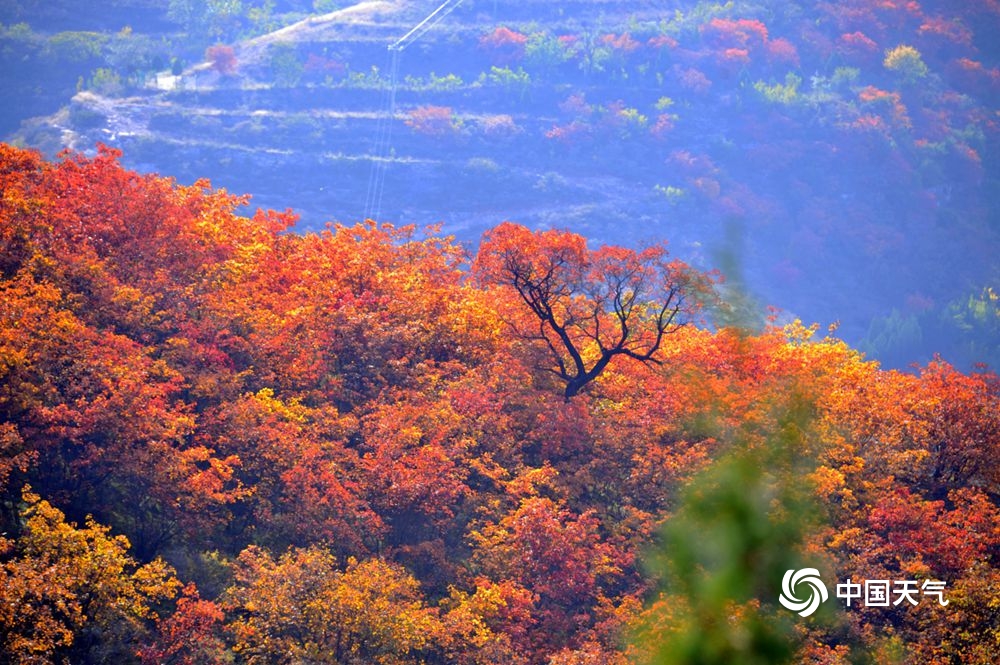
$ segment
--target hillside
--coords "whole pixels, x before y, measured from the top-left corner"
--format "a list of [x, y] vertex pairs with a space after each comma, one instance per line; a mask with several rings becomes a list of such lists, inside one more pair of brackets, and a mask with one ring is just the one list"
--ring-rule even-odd
[[995, 40], [1000, 20], [994, 3], [901, 2], [797, 3], [749, 2], [463, 2], [399, 54], [394, 118], [387, 123], [392, 61], [386, 48], [437, 7], [435, 2], [366, 2], [316, 14], [243, 40], [217, 16], [215, 35], [233, 40], [207, 62], [196, 58], [178, 71], [91, 81], [58, 116], [25, 124], [18, 139], [53, 154], [62, 146], [92, 152], [97, 141], [122, 148], [128, 165], [190, 181], [206, 176], [233, 192], [253, 194], [256, 206], [295, 209], [305, 230], [375, 215], [399, 223], [438, 224], [463, 241], [475, 242], [484, 230], [508, 218], [536, 228], [570, 228], [598, 241], [632, 244], [669, 239], [678, 255], [702, 267], [721, 267], [734, 280], [742, 275], [760, 303], [808, 320], [841, 324], [840, 334], [894, 367], [940, 354], [959, 365], [998, 361], [997, 252], [997, 104], [1000, 99], [1000, 59]]
[[372, 222], [290, 234], [291, 217], [270, 211], [241, 217], [239, 196], [122, 169], [113, 150], [47, 162], [35, 153], [0, 144], [0, 661], [12, 663], [436, 665], [572, 665], [891, 662], [993, 664], [1000, 636], [1000, 383], [994, 373], [964, 373], [937, 361], [912, 374], [882, 370], [843, 342], [797, 322], [752, 333], [738, 326], [707, 329], [702, 315], [717, 299], [718, 277], [690, 267], [656, 244], [641, 251], [598, 244], [572, 232], [503, 224], [490, 230], [472, 257], [447, 237]]

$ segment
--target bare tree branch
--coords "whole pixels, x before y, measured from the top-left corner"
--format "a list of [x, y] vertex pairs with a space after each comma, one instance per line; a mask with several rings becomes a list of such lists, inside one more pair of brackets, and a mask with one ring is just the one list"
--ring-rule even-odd
[[536, 320], [537, 334], [522, 325], [514, 327], [521, 339], [541, 344], [554, 364], [546, 369], [565, 383], [564, 396], [569, 400], [600, 375], [617, 355], [645, 363], [662, 364], [657, 356], [667, 336], [684, 326], [699, 307], [697, 297], [711, 291], [712, 277], [697, 272], [679, 261], [667, 262], [665, 245], [658, 245], [640, 251], [606, 246], [590, 251], [581, 236], [563, 231], [533, 232], [520, 225], [505, 223], [490, 232], [481, 245], [474, 270], [483, 283], [511, 287]]

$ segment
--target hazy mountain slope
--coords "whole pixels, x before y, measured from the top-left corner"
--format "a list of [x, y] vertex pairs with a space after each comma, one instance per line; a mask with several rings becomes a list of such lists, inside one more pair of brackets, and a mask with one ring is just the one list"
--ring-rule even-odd
[[[1000, 89], [996, 35], [1000, 18], [994, 3], [916, 3], [465, 2], [399, 54], [395, 119], [386, 127], [391, 64], [387, 47], [438, 6], [436, 2], [366, 2], [232, 44], [232, 60], [188, 66], [180, 76], [149, 76], [142, 87], [101, 95], [101, 89], [78, 94], [65, 113], [24, 130], [24, 141], [53, 151], [64, 145], [88, 151], [99, 140], [125, 149], [125, 163], [190, 181], [208, 173], [216, 184], [254, 195], [254, 204], [300, 211], [304, 229], [372, 214], [401, 223], [444, 223], [444, 229], [472, 242], [483, 229], [507, 218], [538, 226], [567, 226], [596, 240], [632, 243], [667, 237], [679, 255], [702, 265], [719, 265], [719, 248], [739, 259], [723, 270], [743, 273], [761, 301], [810, 320], [843, 322], [842, 334], [899, 365], [940, 350], [958, 363], [994, 357], [997, 307], [981, 289], [997, 285], [997, 105]], [[971, 296], [986, 308], [982, 317], [964, 305]], [[386, 168], [382, 187], [374, 177], [373, 160]]]

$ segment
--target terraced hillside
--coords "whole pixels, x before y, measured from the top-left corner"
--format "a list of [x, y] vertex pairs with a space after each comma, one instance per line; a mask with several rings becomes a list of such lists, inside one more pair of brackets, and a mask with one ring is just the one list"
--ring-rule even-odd
[[[308, 20], [235, 47], [236, 72], [225, 76], [204, 63], [177, 77], [162, 75], [134, 97], [108, 99], [89, 91], [78, 94], [62, 119], [29, 136], [29, 142], [90, 150], [98, 140], [124, 149], [128, 163], [191, 180], [210, 172], [215, 182], [238, 192], [253, 192], [256, 205], [297, 208], [309, 228], [328, 220], [350, 221], [362, 218], [381, 121], [385, 119], [389, 74], [387, 46], [417, 24], [437, 4], [372, 2]], [[496, 222], [509, 218], [566, 225], [597, 232], [609, 221], [628, 221], [635, 202], [649, 204], [654, 195], [652, 172], [645, 183], [633, 177], [642, 174], [643, 152], [619, 154], [621, 173], [594, 172], [545, 136], [564, 114], [558, 107], [585, 81], [540, 81], [493, 73], [491, 57], [478, 43], [494, 20], [467, 2], [400, 55], [395, 115], [381, 217], [395, 221], [426, 223], [445, 221], [450, 229], [471, 239]], [[599, 22], [606, 3], [565, 3], [561, 12], [574, 17], [547, 27], [564, 32]], [[427, 106], [448, 109], [447, 115], [417, 127], [406, 126], [412, 112]], [[584, 162], [602, 160], [626, 143], [610, 141]], [[513, 16], [538, 16], [539, 8], [507, 2]], [[634, 91], [655, 103], [657, 89], [636, 87]], [[616, 83], [603, 82], [608, 95], [621, 94]], [[290, 63], [274, 62], [290, 54], [297, 59]]]
[[[444, 223], [446, 230], [470, 241], [501, 220], [572, 228], [596, 240], [630, 243], [666, 236], [683, 259], [745, 276], [760, 299], [809, 320], [842, 322], [841, 334], [900, 365], [952, 344], [956, 363], [985, 358], [954, 331], [962, 325], [989, 341], [997, 305], [983, 288], [1000, 285], [996, 257], [1000, 217], [995, 209], [1000, 74], [996, 41], [1000, 10], [993, 3], [901, 2], [796, 3], [776, 2], [477, 2], [468, 0], [399, 52], [396, 77], [388, 47], [434, 10], [438, 2], [364, 2], [215, 50], [207, 60], [173, 76], [164, 71], [126, 93], [84, 89], [60, 115], [26, 125], [22, 140], [53, 152], [62, 146], [88, 151], [99, 141], [124, 149], [125, 165], [172, 175], [185, 183], [206, 175], [235, 193], [252, 192], [254, 205], [299, 211], [304, 229], [371, 216], [399, 223]], [[391, 90], [396, 112], [387, 123]]]

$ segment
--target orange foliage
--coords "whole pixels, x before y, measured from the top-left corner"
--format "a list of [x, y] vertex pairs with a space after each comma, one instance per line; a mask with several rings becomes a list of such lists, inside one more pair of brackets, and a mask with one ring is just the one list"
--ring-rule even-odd
[[766, 44], [768, 40], [768, 30], [763, 22], [753, 19], [734, 19], [714, 18], [701, 28], [702, 32], [708, 36], [720, 47], [739, 48], [748, 48]]
[[908, 116], [906, 107], [901, 101], [901, 97], [899, 93], [891, 93], [871, 86], [867, 86], [858, 93], [858, 97], [861, 102], [877, 107], [883, 105], [891, 109], [891, 119], [896, 126], [901, 128], [908, 129], [912, 126], [911, 122]]
[[610, 48], [615, 51], [619, 51], [625, 54], [629, 54], [639, 49], [640, 43], [633, 39], [629, 33], [623, 33], [619, 35], [613, 34], [602, 35], [601, 42]]
[[[874, 652], [890, 628], [919, 662], [990, 662], [996, 652], [995, 588], [1000, 578], [1000, 383], [989, 373], [963, 373], [939, 360], [912, 374], [882, 370], [843, 343], [798, 323], [753, 334], [694, 326], [698, 299], [715, 280], [669, 258], [662, 243], [641, 251], [611, 246], [593, 249], [577, 234], [502, 224], [486, 236], [473, 263], [450, 237], [371, 222], [307, 234], [285, 233], [295, 218], [285, 213], [235, 214], [243, 197], [123, 170], [112, 150], [47, 162], [31, 152], [0, 145], [0, 501], [0, 660], [7, 662], [211, 662], [270, 661], [405, 663], [621, 663], [644, 650], [621, 645], [632, 626], [659, 640], [670, 598], [641, 609], [653, 583], [639, 561], [661, 523], [677, 511], [679, 490], [739, 432], [748, 446], [765, 446], [782, 424], [771, 406], [792, 388], [809, 398], [812, 422], [801, 438], [808, 480], [826, 521], [807, 537], [802, 554], [820, 558], [843, 579], [947, 579], [948, 608], [928, 602], [906, 613], [859, 608], [837, 638], [805, 623], [801, 658], [841, 658], [847, 638]], [[675, 150], [668, 159], [695, 192], [722, 200], [718, 167], [706, 156]], [[900, 95], [866, 86], [856, 127], [887, 133], [887, 118], [899, 124]], [[767, 36], [754, 22], [719, 24], [751, 45]], [[188, 583], [183, 585], [157, 556], [170, 554]], [[592, 113], [582, 99], [571, 102], [574, 113]]]
[[414, 132], [429, 136], [443, 137], [453, 135], [459, 131], [458, 122], [450, 107], [427, 105], [416, 108], [410, 112], [405, 122]]
[[583, 236], [561, 231], [532, 232], [519, 225], [504, 223], [486, 235], [475, 262], [474, 271], [483, 286], [497, 285], [511, 298], [527, 305], [528, 320], [514, 321], [512, 312], [509, 321], [520, 336], [546, 351], [553, 365], [546, 369], [565, 384], [565, 395], [568, 400], [599, 375], [613, 358], [621, 356], [644, 362], [657, 362], [656, 356], [665, 336], [682, 326], [700, 307], [699, 298], [707, 297], [712, 278], [697, 273], [678, 260], [668, 261], [665, 245], [655, 245], [639, 252], [623, 248], [605, 246], [595, 251], [587, 250]]

